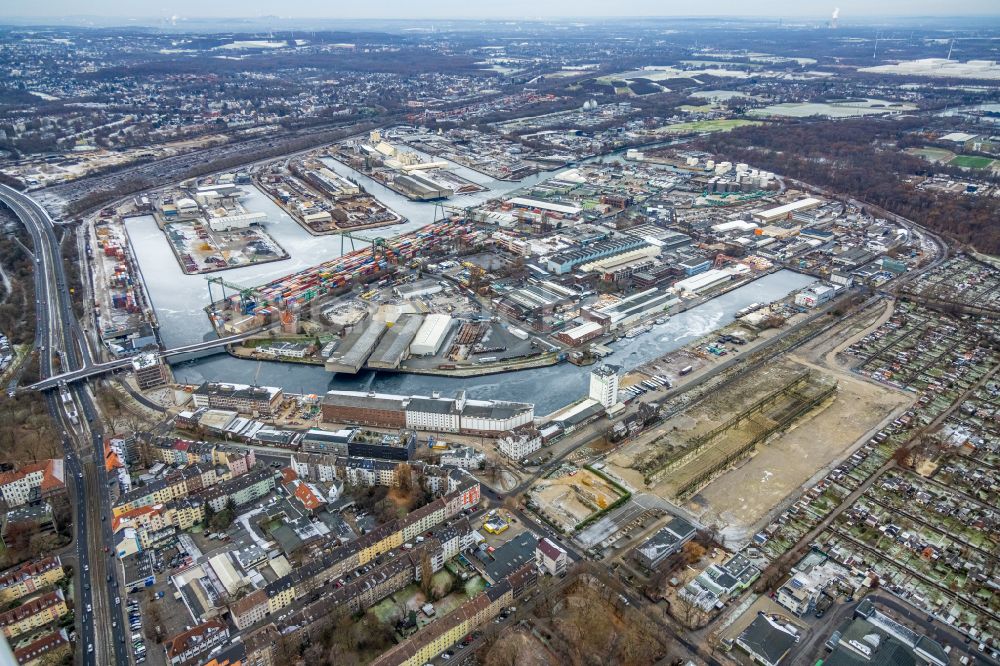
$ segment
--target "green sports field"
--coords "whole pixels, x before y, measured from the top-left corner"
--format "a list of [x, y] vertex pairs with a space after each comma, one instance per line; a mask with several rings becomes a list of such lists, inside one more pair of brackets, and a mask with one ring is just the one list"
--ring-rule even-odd
[[951, 165], [965, 168], [978, 169], [983, 169], [987, 168], [995, 161], [991, 158], [976, 156], [958, 155], [948, 163]]

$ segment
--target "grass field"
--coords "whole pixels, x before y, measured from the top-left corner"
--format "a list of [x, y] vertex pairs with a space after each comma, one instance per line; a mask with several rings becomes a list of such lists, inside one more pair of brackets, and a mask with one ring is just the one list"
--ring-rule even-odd
[[987, 168], [995, 161], [991, 158], [976, 156], [958, 155], [948, 163], [951, 165], [965, 168], [978, 169], [983, 169]]
[[671, 134], [680, 134], [692, 132], [727, 132], [738, 127], [761, 124], [761, 122], [742, 119], [720, 119], [714, 120], [695, 121], [675, 124], [662, 127], [656, 130], [658, 133]]

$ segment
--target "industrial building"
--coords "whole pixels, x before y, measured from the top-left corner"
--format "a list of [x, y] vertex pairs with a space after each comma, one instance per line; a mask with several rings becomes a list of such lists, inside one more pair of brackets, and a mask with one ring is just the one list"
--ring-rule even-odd
[[827, 642], [827, 648], [833, 650], [826, 663], [831, 663], [835, 666], [854, 666], [869, 663], [901, 663], [924, 664], [931, 666], [947, 666], [951, 661], [949, 655], [938, 642], [907, 627], [877, 609], [871, 600], [865, 598], [855, 609], [853, 619], [847, 621]]
[[529, 403], [473, 400], [467, 398], [464, 391], [459, 391], [455, 398], [445, 398], [438, 396], [408, 396], [350, 391], [329, 391], [324, 398], [322, 407], [324, 421], [360, 423], [380, 427], [406, 428], [442, 432], [457, 432], [469, 434], [495, 435], [534, 422], [534, 405]]
[[385, 333], [372, 351], [366, 365], [371, 368], [380, 369], [397, 369], [400, 364], [410, 353], [410, 345], [416, 336], [423, 323], [423, 318], [417, 315], [403, 314], [397, 320]]
[[838, 289], [832, 286], [820, 283], [815, 285], [810, 286], [802, 290], [795, 296], [794, 301], [796, 305], [813, 308], [823, 304], [831, 300], [836, 294]]
[[822, 205], [822, 201], [812, 197], [807, 197], [791, 203], [776, 207], [752, 213], [753, 218], [760, 223], [766, 224], [781, 220], [788, 219], [793, 213], [806, 211], [814, 209]]
[[677, 293], [682, 293], [686, 292], [696, 294], [706, 291], [733, 279], [733, 274], [727, 270], [719, 269], [713, 269], [679, 281], [674, 284], [674, 288]]
[[326, 370], [348, 374], [357, 374], [371, 355], [386, 331], [386, 326], [385, 322], [372, 319], [355, 327], [345, 338], [338, 349], [334, 351], [325, 363]]
[[618, 402], [618, 396], [621, 367], [608, 364], [603, 364], [590, 373], [589, 398], [601, 403], [606, 410]]
[[453, 323], [452, 317], [446, 314], [430, 314], [425, 317], [419, 329], [410, 344], [410, 353], [415, 356], [431, 356], [437, 353], [451, 330]]
[[635, 293], [622, 299], [615, 303], [595, 309], [584, 309], [583, 314], [585, 319], [598, 322], [611, 329], [627, 326], [651, 314], [667, 311], [671, 307], [680, 301], [672, 292], [656, 288], [651, 288], [644, 291]]
[[600, 336], [606, 332], [603, 325], [594, 321], [587, 321], [575, 327], [559, 332], [555, 337], [566, 344], [573, 346], [578, 346], [590, 340]]
[[421, 174], [411, 172], [406, 175], [396, 176], [393, 181], [393, 186], [410, 199], [420, 201], [429, 201], [439, 199], [445, 199], [454, 195], [454, 191]]
[[696, 532], [695, 527], [685, 520], [679, 517], [675, 517], [665, 526], [651, 536], [642, 544], [635, 549], [634, 556], [637, 562], [647, 569], [653, 570], [668, 557], [679, 551], [684, 544], [694, 538]]
[[248, 228], [253, 224], [261, 224], [266, 222], [267, 218], [266, 214], [261, 212], [252, 212], [208, 218], [208, 225], [213, 231], [220, 232], [226, 232], [238, 229], [244, 229]]
[[616, 255], [635, 250], [646, 245], [645, 241], [629, 234], [623, 234], [615, 238], [579, 247], [552, 255], [547, 262], [547, 269], [558, 275], [568, 273], [578, 266]]
[[414, 282], [393, 287], [393, 293], [399, 298], [408, 300], [431, 295], [441, 292], [444, 289], [438, 281], [431, 279], [422, 279]]
[[502, 297], [495, 301], [495, 305], [498, 311], [521, 320], [530, 321], [553, 312], [559, 307], [572, 303], [579, 296], [575, 291], [547, 280], [541, 281], [529, 280], [528, 284], [522, 287], [508, 291]]
[[581, 211], [580, 206], [558, 204], [547, 201], [522, 197], [516, 197], [507, 201], [511, 206], [524, 209], [537, 210], [566, 216], [575, 217], [579, 215]]

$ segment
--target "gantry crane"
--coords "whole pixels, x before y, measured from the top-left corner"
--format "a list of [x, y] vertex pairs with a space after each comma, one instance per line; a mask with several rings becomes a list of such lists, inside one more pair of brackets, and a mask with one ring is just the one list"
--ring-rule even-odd
[[206, 276], [208, 288], [210, 304], [215, 302], [212, 291], [212, 285], [216, 284], [222, 289], [222, 301], [228, 298], [226, 294], [226, 286], [238, 293], [240, 297], [240, 311], [246, 315], [247, 309], [247, 304], [254, 301], [254, 290], [227, 281], [221, 277]]
[[341, 238], [341, 245], [340, 252], [343, 257], [345, 248], [344, 238], [350, 239], [351, 249], [353, 252], [357, 249], [354, 243], [355, 240], [363, 242], [365, 244], [371, 244], [373, 259], [377, 259], [380, 248], [384, 257], [385, 256], [386, 244], [386, 240], [380, 237], [372, 238], [366, 238], [354, 235], [346, 231], [337, 231]]

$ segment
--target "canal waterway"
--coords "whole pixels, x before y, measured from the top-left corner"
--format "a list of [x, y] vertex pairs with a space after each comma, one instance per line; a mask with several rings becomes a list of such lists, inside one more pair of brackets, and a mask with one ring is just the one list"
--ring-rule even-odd
[[[448, 395], [465, 388], [471, 397], [535, 402], [537, 414], [549, 413], [587, 394], [589, 368], [565, 364], [477, 378], [460, 378], [368, 372], [355, 376], [331, 375], [321, 367], [266, 362], [258, 377], [259, 383], [280, 386], [290, 392], [320, 393], [335, 388], [426, 395], [436, 390]], [[168, 348], [193, 343], [214, 336], [203, 308], [209, 303], [206, 275], [184, 275], [152, 215], [131, 218], [125, 223], [159, 322], [161, 338]], [[631, 368], [680, 347], [733, 320], [735, 312], [752, 303], [774, 301], [814, 281], [810, 278], [786, 269], [764, 277], [675, 316], [646, 335], [612, 344], [615, 351], [606, 361]], [[242, 201], [248, 210], [267, 213], [266, 231], [291, 255], [288, 260], [213, 273], [235, 284], [253, 287], [340, 255], [341, 238], [334, 236], [313, 237], [257, 188], [245, 187], [249, 195]], [[405, 224], [359, 232], [364, 235], [389, 237], [418, 228], [433, 221], [435, 204], [411, 201], [352, 169], [331, 159], [323, 159], [332, 169], [359, 182], [365, 189], [409, 220]], [[252, 383], [258, 371], [258, 362], [218, 355], [174, 366], [177, 381], [194, 383], [206, 380]], [[467, 207], [541, 181], [558, 172], [541, 173], [516, 182], [499, 181], [456, 164], [456, 173], [488, 187], [490, 191], [457, 197], [448, 202], [456, 206]], [[218, 287], [213, 286], [214, 297], [219, 299]]]

